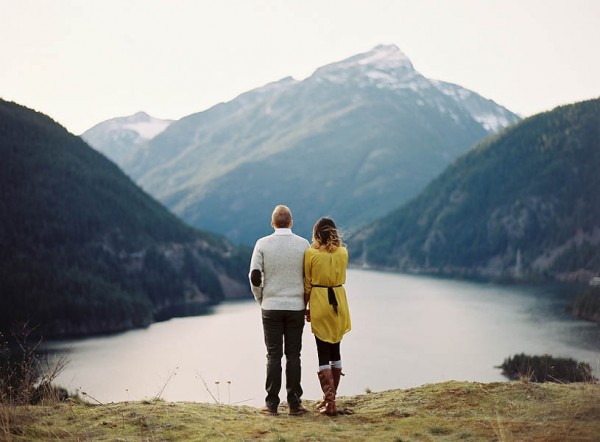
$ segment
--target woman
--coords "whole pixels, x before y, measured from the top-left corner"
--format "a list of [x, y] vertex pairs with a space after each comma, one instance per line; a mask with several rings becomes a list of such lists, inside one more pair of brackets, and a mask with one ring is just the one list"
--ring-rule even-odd
[[340, 345], [343, 335], [351, 330], [351, 323], [344, 285], [346, 278], [346, 269], [348, 261], [348, 253], [346, 247], [342, 244], [335, 223], [332, 219], [324, 217], [318, 220], [313, 229], [312, 247], [306, 250], [304, 260], [304, 288], [307, 322], [311, 322], [312, 331], [316, 339], [319, 364], [318, 376], [324, 396], [323, 401], [319, 404], [320, 412], [327, 415], [333, 415], [337, 414], [335, 399], [342, 372]]

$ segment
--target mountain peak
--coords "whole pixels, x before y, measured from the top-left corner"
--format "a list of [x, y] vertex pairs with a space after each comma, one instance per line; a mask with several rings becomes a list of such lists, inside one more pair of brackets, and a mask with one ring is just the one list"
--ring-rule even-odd
[[138, 121], [144, 121], [152, 119], [152, 117], [145, 112], [144, 111], [140, 111], [128, 118], [134, 119]]
[[357, 63], [361, 65], [371, 65], [375, 67], [389, 69], [401, 68], [415, 70], [410, 60], [397, 46], [392, 44], [388, 45], [381, 44], [375, 47], [371, 50], [365, 53], [355, 56]]
[[386, 45], [381, 44], [375, 47], [369, 51], [355, 55], [351, 57], [341, 61], [326, 65], [318, 69], [314, 74], [324, 74], [341, 70], [356, 69], [364, 70], [365, 69], [374, 69], [390, 73], [397, 70], [410, 71], [415, 71], [410, 59], [394, 44]]
[[165, 130], [174, 120], [164, 120], [153, 117], [144, 112], [138, 112], [132, 116], [124, 118], [121, 122], [120, 126], [138, 133], [141, 138], [145, 140], [148, 140], [153, 138]]
[[139, 149], [144, 147], [146, 142], [152, 139], [167, 129], [167, 128], [174, 120], [164, 120], [155, 118], [144, 112], [141, 111], [129, 116], [114, 118], [100, 123], [80, 135], [90, 146], [99, 151], [118, 164], [122, 167], [123, 162], [133, 156]]
[[347, 59], [321, 67], [312, 75], [319, 81], [328, 81], [334, 83], [341, 83], [356, 82], [364, 86], [373, 85], [377, 87], [393, 89], [410, 89], [417, 90], [423, 87], [430, 87], [429, 83], [414, 68], [410, 60], [396, 45], [379, 45], [364, 53], [358, 54]]

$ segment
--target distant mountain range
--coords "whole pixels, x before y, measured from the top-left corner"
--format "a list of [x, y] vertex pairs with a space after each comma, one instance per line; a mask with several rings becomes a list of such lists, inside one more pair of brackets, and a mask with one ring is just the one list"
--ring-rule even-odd
[[131, 161], [134, 156], [145, 146], [146, 142], [155, 137], [166, 129], [173, 121], [154, 118], [143, 112], [139, 112], [131, 116], [115, 118], [98, 124], [85, 132], [81, 137], [91, 146], [98, 146], [100, 151], [110, 159], [121, 166]]
[[82, 135], [94, 147], [113, 159], [143, 188], [192, 225], [220, 233], [237, 242], [251, 244], [259, 237], [270, 232], [270, 213], [276, 204], [285, 203], [293, 209], [296, 232], [309, 237], [314, 220], [323, 215], [333, 215], [346, 230], [353, 230], [399, 207], [417, 194], [452, 161], [490, 134], [518, 120], [518, 116], [490, 100], [457, 85], [428, 79], [416, 71], [407, 57], [396, 46], [379, 46], [370, 51], [323, 67], [302, 82], [287, 78], [243, 94], [235, 99], [174, 122], [132, 153], [113, 140], [124, 138], [104, 122]]
[[562, 107], [531, 117], [487, 139], [451, 165], [414, 200], [356, 233], [350, 242], [355, 263], [408, 271], [475, 277], [539, 280], [551, 279], [588, 281], [600, 271], [600, 98]]
[[115, 165], [48, 117], [14, 103], [0, 100], [0, 330], [6, 337], [19, 323], [28, 322], [34, 332], [46, 336], [63, 336], [110, 332], [146, 325], [176, 306], [208, 306], [229, 297], [249, 296], [246, 272], [250, 254], [248, 249], [234, 246], [223, 237], [196, 230], [186, 225], [140, 189]]

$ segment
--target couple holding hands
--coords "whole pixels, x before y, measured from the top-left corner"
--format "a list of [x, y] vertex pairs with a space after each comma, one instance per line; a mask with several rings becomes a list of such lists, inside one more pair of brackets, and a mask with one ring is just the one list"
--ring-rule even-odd
[[318, 377], [323, 393], [323, 399], [318, 406], [320, 413], [332, 416], [338, 413], [335, 402], [336, 394], [342, 372], [340, 345], [343, 335], [352, 329], [344, 285], [348, 258], [347, 249], [341, 241], [336, 225], [331, 218], [320, 218], [313, 227], [312, 245], [305, 239], [292, 233], [292, 214], [289, 208], [280, 204], [273, 210], [271, 223], [275, 233], [257, 240], [252, 256], [249, 277], [252, 292], [261, 309], [265, 343], [267, 350], [266, 399], [263, 414], [278, 415], [279, 398], [282, 376], [281, 356], [286, 355], [286, 389], [290, 415], [301, 415], [308, 411], [301, 405], [301, 360], [302, 335], [305, 321], [310, 322], [316, 343], [319, 364]]

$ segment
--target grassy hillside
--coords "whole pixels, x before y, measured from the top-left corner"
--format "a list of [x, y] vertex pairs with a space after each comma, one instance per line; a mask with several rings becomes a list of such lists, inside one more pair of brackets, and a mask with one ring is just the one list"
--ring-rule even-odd
[[[257, 409], [248, 407], [155, 401], [93, 405], [74, 402], [24, 407], [0, 407], [0, 439], [9, 442], [52, 440], [79, 441], [193, 441], [216, 440], [325, 441], [444, 441], [455, 440], [480, 441], [597, 441], [600, 433], [600, 384], [538, 384], [517, 382], [485, 384], [461, 382], [447, 382], [403, 390], [398, 390], [340, 398], [339, 403], [354, 410], [355, 414], [330, 418], [313, 412], [300, 417], [290, 417], [282, 407], [279, 417], [262, 416]], [[308, 407], [315, 404], [304, 402]]]
[[600, 98], [562, 107], [529, 118], [488, 139], [453, 163], [414, 200], [358, 233], [351, 244], [355, 261], [360, 261], [365, 250], [369, 264], [397, 269], [456, 275], [541, 279], [588, 280], [600, 271], [600, 152]]
[[47, 336], [96, 333], [147, 325], [162, 308], [192, 300], [203, 302], [219, 302], [227, 292], [239, 292], [245, 285], [245, 269], [249, 251], [233, 246], [221, 237], [196, 230], [186, 225], [140, 189], [115, 165], [47, 116], [13, 103], [0, 100], [0, 262], [0, 332], [8, 332], [18, 322], [29, 321], [31, 326]]

